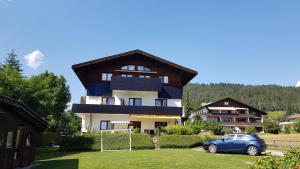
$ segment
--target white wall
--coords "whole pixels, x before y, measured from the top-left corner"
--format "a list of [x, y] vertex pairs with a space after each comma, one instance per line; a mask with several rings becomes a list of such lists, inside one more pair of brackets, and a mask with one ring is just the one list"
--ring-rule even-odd
[[[177, 121], [173, 118], [168, 119], [148, 118], [134, 118], [129, 116], [131, 115], [115, 114], [100, 114], [80, 113], [76, 113], [78, 116], [82, 118], [82, 127], [81, 131], [83, 132], [87, 132], [90, 126], [90, 117], [92, 117], [92, 130], [95, 131], [99, 131], [100, 129], [100, 122], [101, 120], [114, 121], [141, 121], [141, 131], [145, 131], [143, 130], [148, 129], [154, 130], [155, 128], [155, 122], [167, 122], [169, 126], [170, 125], [175, 125], [175, 121]], [[116, 124], [114, 125], [115, 129], [127, 129], [128, 125], [129, 124]]]
[[115, 104], [117, 105], [121, 105], [121, 99], [122, 97], [125, 101], [125, 105], [128, 105], [129, 101], [129, 98], [142, 98], [142, 106], [155, 106], [155, 99], [158, 98], [158, 92], [146, 91], [133, 91], [117, 90], [113, 90], [112, 95], [114, 98], [115, 96]]
[[[122, 97], [125, 101], [125, 105], [128, 105], [129, 101], [129, 98], [142, 98], [142, 106], [155, 106], [155, 99], [159, 98], [158, 97], [158, 92], [142, 91], [131, 91], [117, 90], [113, 90], [112, 96], [115, 98], [115, 105], [121, 105], [121, 99]], [[86, 96], [86, 104], [100, 104], [101, 102], [101, 97], [99, 96]], [[182, 107], [182, 103], [181, 99], [167, 99], [167, 106], [170, 107]]]

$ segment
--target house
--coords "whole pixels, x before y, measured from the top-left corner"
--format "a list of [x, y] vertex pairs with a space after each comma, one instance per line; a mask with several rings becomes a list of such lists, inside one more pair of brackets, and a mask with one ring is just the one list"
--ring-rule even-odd
[[42, 131], [47, 128], [47, 122], [45, 121], [29, 108], [25, 105], [13, 99], [0, 95], [0, 125], [1, 123], [0, 132], [0, 169], [9, 169], [23, 167], [30, 165], [34, 159], [36, 142], [34, 138], [36, 138], [36, 134]]
[[209, 121], [213, 121], [220, 122], [221, 126], [226, 127], [232, 128], [236, 131], [244, 130], [246, 126], [254, 126], [257, 130], [258, 131], [263, 131], [263, 119], [265, 114], [266, 116], [266, 113], [262, 111], [231, 98], [227, 97], [227, 98], [222, 99], [205, 105], [196, 110], [192, 111], [191, 114], [190, 119], [194, 120], [198, 117], [201, 117], [202, 120]]
[[292, 127], [294, 122], [294, 121], [299, 119], [300, 121], [300, 114], [291, 114], [293, 115], [289, 115], [284, 122], [280, 122], [279, 125], [284, 132], [285, 128], [286, 127]]
[[131, 51], [90, 61], [73, 65], [72, 68], [85, 88], [86, 90], [86, 96], [82, 96], [79, 104], [73, 104], [72, 111], [82, 118], [82, 132], [115, 129], [139, 128], [143, 132], [153, 134], [155, 129], [161, 127], [169, 125], [181, 124], [181, 118], [183, 114], [182, 102], [183, 86], [196, 76], [197, 72], [188, 68], [176, 64], [140, 50]]

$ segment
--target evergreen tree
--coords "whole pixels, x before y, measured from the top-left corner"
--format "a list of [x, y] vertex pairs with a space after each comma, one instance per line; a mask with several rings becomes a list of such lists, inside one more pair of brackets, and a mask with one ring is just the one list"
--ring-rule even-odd
[[190, 104], [189, 91], [188, 93], [187, 91], [185, 100], [184, 105], [184, 112], [186, 118], [187, 116], [187, 119], [190, 115], [190, 111], [193, 110]]
[[14, 69], [18, 72], [21, 73], [22, 71], [20, 61], [19, 61], [17, 56], [14, 50], [11, 50], [7, 55], [7, 57], [6, 57], [3, 65], [1, 65], [2, 68], [7, 67], [13, 68]]

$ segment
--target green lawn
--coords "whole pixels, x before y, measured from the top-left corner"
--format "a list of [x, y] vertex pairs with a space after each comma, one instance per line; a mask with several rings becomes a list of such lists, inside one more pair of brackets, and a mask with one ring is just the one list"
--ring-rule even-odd
[[238, 169], [248, 168], [248, 164], [260, 157], [253, 157], [245, 155], [229, 154], [209, 154], [203, 151], [197, 151], [190, 149], [172, 149], [150, 150], [137, 150], [129, 152], [89, 152], [67, 153], [58, 152], [56, 149], [43, 148], [38, 150], [36, 158], [38, 163], [42, 164], [34, 169], [120, 169], [118, 168], [127, 169], [140, 169], [144, 168], [155, 169], [188, 169], [192, 168], [199, 169]]

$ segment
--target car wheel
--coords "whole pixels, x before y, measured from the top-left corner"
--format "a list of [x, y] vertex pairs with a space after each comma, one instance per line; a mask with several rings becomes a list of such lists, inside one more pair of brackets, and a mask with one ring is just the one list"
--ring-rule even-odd
[[208, 151], [211, 153], [216, 153], [217, 152], [217, 148], [216, 145], [212, 144], [210, 146], [209, 144]]
[[247, 149], [247, 153], [252, 156], [254, 156], [258, 155], [258, 151], [257, 147], [253, 146], [249, 146]]

